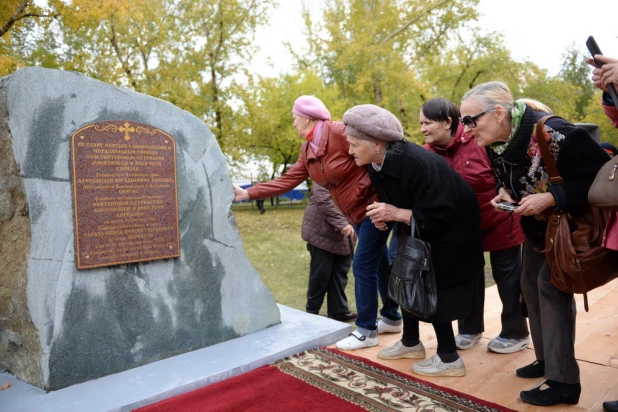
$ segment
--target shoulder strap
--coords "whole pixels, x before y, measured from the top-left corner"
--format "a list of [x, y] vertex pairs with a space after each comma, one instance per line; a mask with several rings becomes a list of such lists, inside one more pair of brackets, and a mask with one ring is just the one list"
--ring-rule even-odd
[[411, 232], [410, 236], [414, 238], [415, 237], [422, 241], [420, 234], [418, 230], [418, 226], [416, 225], [416, 221], [414, 217], [414, 215], [412, 215], [410, 223], [411, 231]]
[[549, 115], [542, 118], [537, 122], [536, 129], [536, 139], [546, 167], [550, 184], [561, 184], [563, 181], [558, 171], [555, 160], [552, 155], [547, 142], [545, 130], [545, 124], [547, 120], [559, 116]]

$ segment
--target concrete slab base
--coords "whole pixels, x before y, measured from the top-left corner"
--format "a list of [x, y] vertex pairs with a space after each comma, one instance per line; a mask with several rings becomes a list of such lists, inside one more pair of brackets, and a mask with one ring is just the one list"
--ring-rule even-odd
[[122, 372], [48, 393], [38, 388], [20, 381], [6, 373], [0, 373], [0, 386], [9, 381], [11, 388], [0, 392], [0, 410], [8, 412], [79, 411], [126, 411], [143, 406], [217, 382], [268, 364], [282, 358], [308, 349], [331, 344], [347, 336], [353, 330], [351, 325], [320, 316], [313, 315], [278, 304], [281, 314], [281, 324], [252, 334]]

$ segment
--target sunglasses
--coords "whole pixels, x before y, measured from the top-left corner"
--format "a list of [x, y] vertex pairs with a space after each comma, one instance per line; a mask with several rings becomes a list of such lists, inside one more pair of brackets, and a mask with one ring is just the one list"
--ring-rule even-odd
[[463, 116], [465, 117], [459, 119], [462, 124], [470, 128], [473, 128], [477, 126], [477, 122], [480, 117], [489, 112], [493, 110], [494, 109], [490, 109], [482, 112], [474, 116]]

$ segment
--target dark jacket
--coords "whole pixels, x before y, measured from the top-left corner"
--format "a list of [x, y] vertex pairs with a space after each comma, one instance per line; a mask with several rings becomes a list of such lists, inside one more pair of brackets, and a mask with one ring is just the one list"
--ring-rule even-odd
[[480, 213], [476, 196], [470, 187], [446, 162], [443, 158], [413, 143], [403, 141], [391, 143], [386, 157], [379, 172], [369, 165], [369, 174], [378, 194], [380, 201], [402, 208], [411, 210], [417, 222], [421, 239], [431, 244], [432, 256], [438, 290], [438, 315], [429, 321], [445, 321], [465, 317], [469, 311], [472, 300], [474, 285], [484, 266], [480, 225]]
[[[552, 118], [546, 122], [545, 129], [551, 136], [549, 143], [550, 150], [556, 161], [558, 171], [563, 180], [562, 184], [549, 185], [549, 178], [534, 134], [537, 121], [548, 113], [536, 112], [527, 105], [519, 129], [506, 151], [499, 156], [490, 147], [486, 148], [494, 172], [501, 186], [517, 201], [530, 194], [551, 192], [556, 202], [555, 210], [576, 213], [588, 202], [588, 191], [598, 171], [604, 163], [610, 159], [606, 152], [592, 139], [587, 131], [561, 118]], [[522, 216], [522, 227], [527, 238], [538, 244], [543, 244], [548, 220], [542, 216]]]
[[332, 200], [342, 213], [349, 219], [351, 223], [358, 224], [365, 218], [367, 205], [376, 201], [375, 190], [372, 186], [365, 167], [360, 167], [356, 165], [354, 158], [348, 154], [349, 146], [346, 138], [344, 123], [325, 121], [323, 125], [322, 134], [317, 153], [313, 151], [308, 142], [302, 145], [300, 155], [296, 163], [283, 175], [277, 179], [266, 183], [262, 183], [247, 189], [250, 199], [256, 199], [272, 197], [285, 193], [294, 188], [309, 177], [315, 182], [329, 190]]
[[351, 255], [350, 239], [343, 236], [341, 230], [346, 227], [349, 223], [343, 215], [336, 207], [332, 201], [328, 190], [320, 186], [314, 182], [312, 186], [310, 198], [304, 213], [301, 231], [302, 239], [314, 246], [332, 253], [340, 255]]
[[485, 149], [479, 146], [473, 136], [464, 132], [464, 126], [460, 123], [456, 133], [446, 148], [425, 144], [425, 148], [445, 158], [450, 167], [454, 169], [470, 186], [477, 196], [481, 213], [481, 229], [483, 236], [483, 250], [488, 251], [494, 251], [507, 249], [523, 243], [525, 237], [521, 228], [519, 215], [496, 211], [490, 202], [496, 195], [496, 182]]

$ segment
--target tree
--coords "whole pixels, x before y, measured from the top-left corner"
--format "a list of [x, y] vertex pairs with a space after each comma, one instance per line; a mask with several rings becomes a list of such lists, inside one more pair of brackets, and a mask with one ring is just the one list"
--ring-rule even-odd
[[[225, 148], [225, 138], [229, 133], [233, 133], [233, 110], [231, 104], [234, 97], [231, 91], [232, 78], [244, 74], [242, 62], [250, 61], [256, 48], [252, 40], [257, 27], [266, 23], [269, 10], [276, 5], [274, 0], [195, 0], [179, 3], [179, 23], [182, 35], [175, 42], [185, 59], [183, 69], [198, 74], [192, 77], [190, 86], [195, 87], [197, 93], [203, 101], [203, 115], [209, 122], [220, 145]], [[174, 61], [168, 61], [167, 65], [173, 65]]]
[[587, 110], [596, 91], [595, 87], [590, 80], [590, 70], [585, 60], [587, 56], [582, 54], [573, 44], [563, 53], [563, 61], [560, 76], [562, 79], [569, 83], [577, 89], [577, 94], [575, 98], [575, 113], [572, 121], [580, 121], [586, 117]]
[[23, 38], [29, 34], [35, 24], [34, 19], [53, 19], [60, 15], [51, 8], [44, 9], [33, 5], [31, 0], [3, 0], [0, 6], [0, 77], [13, 72], [25, 63], [21, 60], [20, 46]]
[[340, 119], [347, 108], [344, 100], [338, 98], [338, 89], [331, 85], [326, 85], [318, 75], [308, 70], [303, 70], [297, 73], [283, 75], [277, 78], [253, 77], [241, 96], [243, 101], [244, 136], [239, 141], [235, 142], [245, 155], [263, 156], [269, 159], [272, 165], [272, 173], [271, 178], [275, 178], [279, 173], [283, 173], [295, 162], [299, 155], [299, 150], [303, 142], [298, 136], [293, 126], [292, 110], [295, 99], [302, 95], [314, 95], [322, 100], [329, 109], [332, 119]]
[[417, 120], [415, 112], [409, 119], [407, 115], [419, 106], [422, 87], [418, 72], [428, 57], [437, 54], [466, 22], [476, 18], [475, 6], [478, 0], [432, 0], [428, 1], [364, 0], [332, 0], [327, 4], [319, 25], [313, 24], [309, 15], [305, 11], [305, 33], [308, 37], [308, 51], [303, 55], [296, 55], [300, 67], [308, 67], [319, 72], [327, 84], [336, 84], [342, 98], [348, 102], [348, 106], [365, 103], [373, 103], [383, 107], [398, 115], [408, 136], [416, 130]]
[[232, 85], [233, 78], [244, 74], [244, 63], [250, 60], [255, 48], [253, 36], [258, 26], [265, 23], [270, 9], [276, 4], [274, 0], [132, 0], [49, 0], [61, 15], [57, 23], [32, 29], [40, 37], [34, 46], [24, 42], [18, 46], [28, 63], [82, 72], [92, 77], [167, 100], [205, 120], [211, 127], [221, 147], [225, 150], [225, 138], [235, 130]]

